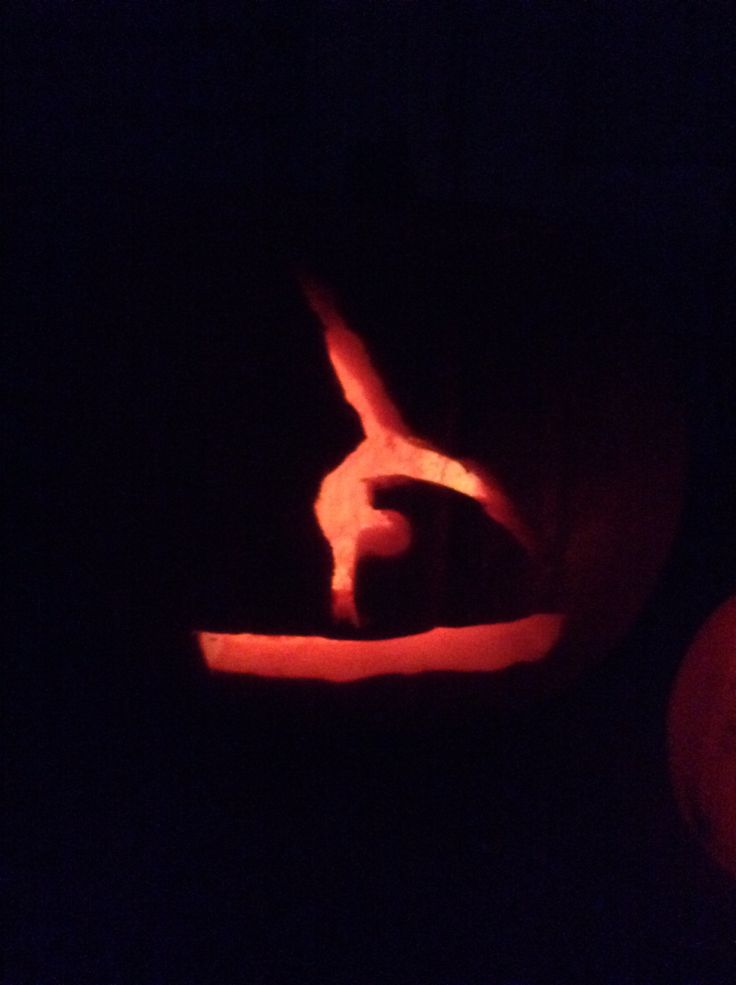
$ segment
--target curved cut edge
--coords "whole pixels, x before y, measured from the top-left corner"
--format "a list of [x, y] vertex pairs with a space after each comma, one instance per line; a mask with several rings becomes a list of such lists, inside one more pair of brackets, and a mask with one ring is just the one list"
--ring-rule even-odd
[[517, 663], [539, 661], [547, 655], [560, 638], [564, 619], [561, 614], [536, 614], [512, 622], [454, 627], [438, 627], [415, 635], [375, 640], [338, 639], [319, 636], [292, 636], [198, 632], [197, 637], [207, 665], [213, 671], [248, 674], [266, 677], [321, 679], [336, 682], [347, 682], [381, 675], [414, 674], [432, 671], [475, 672], [498, 671]]

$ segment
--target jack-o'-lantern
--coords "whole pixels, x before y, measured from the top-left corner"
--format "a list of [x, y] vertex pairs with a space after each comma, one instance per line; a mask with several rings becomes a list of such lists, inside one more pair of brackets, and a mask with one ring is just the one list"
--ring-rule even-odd
[[674, 789], [682, 815], [713, 859], [736, 876], [736, 597], [732, 597], [720, 606], [703, 625], [687, 653], [676, 680], [670, 703], [668, 726], [670, 767]]
[[[313, 389], [318, 378], [334, 409], [310, 447], [303, 447], [304, 522], [318, 543], [319, 610], [301, 632], [286, 611], [281, 625], [262, 626], [255, 611], [238, 626], [208, 626], [198, 637], [208, 666], [215, 670], [283, 677], [348, 681], [372, 676], [436, 671], [497, 672], [523, 665], [566, 675], [609, 647], [632, 621], [664, 560], [679, 512], [682, 444], [666, 351], [648, 326], [637, 323], [581, 249], [562, 249], [558, 237], [527, 222], [497, 222], [480, 210], [414, 207], [402, 211], [334, 209], [292, 221], [286, 253], [297, 260], [274, 277], [291, 307], [320, 349], [297, 370]], [[266, 316], [283, 335], [284, 360], [294, 358], [288, 330], [265, 304], [263, 311], [244, 311], [244, 320]], [[294, 545], [293, 565], [308, 565], [302, 546]], [[332, 429], [342, 437], [339, 452], [328, 441]], [[274, 514], [267, 522], [278, 531], [284, 519]], [[263, 481], [261, 468], [253, 472], [253, 482]]]

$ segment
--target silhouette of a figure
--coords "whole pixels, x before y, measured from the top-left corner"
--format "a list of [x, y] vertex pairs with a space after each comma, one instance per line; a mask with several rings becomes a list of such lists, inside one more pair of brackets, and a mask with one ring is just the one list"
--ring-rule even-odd
[[530, 547], [529, 535], [497, 480], [477, 466], [447, 456], [430, 444], [413, 435], [386, 391], [361, 340], [344, 322], [329, 294], [316, 284], [308, 282], [302, 285], [308, 303], [322, 324], [330, 360], [346, 400], [358, 414], [365, 437], [322, 482], [315, 505], [319, 525], [332, 550], [333, 566], [331, 585], [332, 614], [335, 619], [359, 625], [360, 619], [355, 600], [355, 575], [360, 558], [367, 555], [390, 556], [402, 553], [410, 544], [411, 528], [406, 518], [398, 511], [378, 509], [373, 506], [373, 490], [408, 480], [422, 481], [444, 486], [477, 501], [489, 517], [503, 526], [525, 547]]

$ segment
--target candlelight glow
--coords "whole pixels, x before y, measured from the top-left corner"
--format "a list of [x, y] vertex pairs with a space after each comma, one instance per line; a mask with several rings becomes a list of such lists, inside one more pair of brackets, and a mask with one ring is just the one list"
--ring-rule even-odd
[[530, 537], [498, 483], [475, 466], [448, 457], [429, 444], [412, 435], [376, 373], [360, 338], [347, 327], [327, 295], [309, 284], [305, 289], [310, 305], [323, 324], [329, 357], [346, 399], [358, 414], [366, 438], [322, 482], [315, 508], [319, 524], [333, 554], [332, 605], [334, 619], [361, 624], [355, 601], [355, 581], [357, 564], [366, 554], [389, 556], [402, 553], [410, 544], [411, 532], [406, 519], [396, 511], [375, 509], [372, 503], [374, 488], [408, 480], [415, 480], [441, 485], [476, 500], [491, 519], [502, 525], [526, 547]]
[[388, 674], [413, 674], [431, 671], [497, 671], [516, 663], [541, 660], [560, 637], [563, 618], [556, 614], [540, 614], [505, 623], [456, 627], [440, 627], [413, 635], [376, 640], [349, 640], [315, 636], [271, 636], [246, 633], [242, 634], [199, 633], [199, 641], [209, 667], [214, 670], [286, 678], [312, 678], [341, 682]]
[[[490, 519], [502, 525], [527, 551], [532, 549], [531, 536], [499, 484], [489, 473], [474, 464], [452, 458], [411, 433], [374, 368], [362, 340], [345, 323], [328, 294], [312, 283], [304, 284], [305, 297], [322, 324], [328, 356], [345, 399], [359, 416], [364, 438], [322, 482], [314, 507], [319, 526], [332, 552], [331, 605], [333, 619], [359, 626], [361, 621], [355, 598], [356, 570], [361, 559], [369, 555], [394, 556], [403, 553], [411, 543], [410, 522], [398, 511], [375, 508], [374, 491], [412, 480], [444, 486], [477, 501]], [[428, 671], [495, 671], [519, 662], [543, 659], [559, 639], [564, 619], [560, 614], [536, 614], [512, 622], [454, 627], [438, 627], [415, 635], [382, 639], [338, 639], [320, 636], [198, 633], [199, 642], [210, 669], [267, 676], [347, 681], [383, 674], [410, 674]]]

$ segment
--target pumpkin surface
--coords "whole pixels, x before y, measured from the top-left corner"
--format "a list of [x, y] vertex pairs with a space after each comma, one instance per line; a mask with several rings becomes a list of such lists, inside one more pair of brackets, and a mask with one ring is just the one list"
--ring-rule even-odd
[[736, 876], [736, 596], [722, 604], [709, 618], [700, 630], [688, 651], [678, 674], [671, 698], [668, 725], [670, 768], [674, 788], [682, 816], [714, 860]]
[[[322, 209], [294, 221], [285, 239], [296, 264], [283, 263], [281, 283], [300, 328], [318, 338], [321, 356], [299, 369], [311, 388], [319, 377], [335, 412], [302, 455], [314, 464], [303, 491], [305, 523], [319, 541], [320, 607], [303, 631], [294, 631], [292, 614], [284, 611], [282, 625], [261, 625], [255, 612], [234, 629], [209, 625], [198, 639], [211, 669], [277, 676], [351, 680], [378, 675], [431, 671], [500, 671], [520, 665], [542, 667], [552, 676], [568, 677], [614, 643], [634, 619], [666, 556], [679, 515], [683, 444], [667, 355], [650, 327], [638, 322], [583, 249], [526, 220], [502, 221], [482, 211], [421, 207], [401, 211]], [[339, 455], [328, 440], [331, 429], [340, 434]], [[288, 351], [288, 328], [274, 323]], [[308, 563], [295, 550], [294, 565]]]

